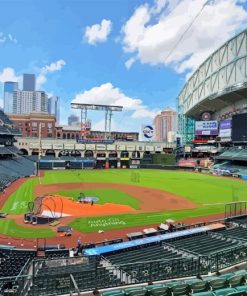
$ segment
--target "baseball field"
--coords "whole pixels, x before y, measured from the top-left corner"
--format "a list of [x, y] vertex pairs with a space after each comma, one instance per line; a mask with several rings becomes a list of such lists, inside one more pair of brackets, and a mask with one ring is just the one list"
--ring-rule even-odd
[[[0, 221], [0, 233], [12, 237], [22, 238], [55, 237], [57, 233], [55, 228], [49, 225], [39, 226], [27, 225], [23, 223], [23, 214], [28, 212], [28, 203], [34, 201], [37, 196], [48, 196], [44, 201], [43, 209], [47, 214], [48, 208], [52, 213], [59, 212], [65, 217], [60, 219], [60, 225], [70, 225], [75, 230], [82, 233], [87, 233], [139, 226], [147, 226], [161, 223], [168, 219], [179, 221], [199, 217], [203, 222], [203, 217], [224, 213], [225, 204], [234, 201], [247, 201], [247, 183], [236, 179], [179, 171], [113, 169], [111, 170], [87, 170], [45, 171], [40, 178], [33, 177], [25, 181], [8, 195], [0, 211], [9, 215]], [[78, 198], [82, 193], [84, 197], [95, 197], [97, 201], [93, 204], [78, 203]]]

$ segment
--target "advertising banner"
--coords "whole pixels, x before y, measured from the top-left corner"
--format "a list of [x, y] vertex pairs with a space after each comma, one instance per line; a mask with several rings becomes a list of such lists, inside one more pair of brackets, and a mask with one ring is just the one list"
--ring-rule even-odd
[[96, 150], [101, 151], [107, 150], [106, 149], [106, 145], [102, 144], [97, 144], [96, 146]]
[[232, 129], [231, 131], [232, 123], [233, 122], [229, 119], [227, 120], [220, 121], [220, 122], [219, 126], [220, 124], [219, 136], [222, 138], [231, 138]]
[[52, 144], [42, 143], [42, 149], [52, 149]]
[[231, 136], [231, 129], [221, 129], [219, 132], [219, 136], [222, 138], [230, 138]]
[[230, 120], [226, 120], [220, 121], [220, 130], [225, 129], [231, 129], [231, 120], [229, 119]]
[[74, 150], [74, 144], [64, 144], [64, 149], [69, 150]]
[[95, 144], [86, 144], [86, 150], [95, 150]]
[[78, 150], [85, 150], [85, 144], [82, 144], [78, 143], [80, 144], [75, 144], [75, 149]]
[[116, 146], [111, 144], [109, 145], [107, 145], [107, 151], [111, 151], [116, 149]]
[[125, 145], [117, 145], [117, 149], [118, 151], [122, 151], [126, 150], [125, 147]]
[[198, 135], [218, 135], [218, 122], [216, 121], [196, 121], [195, 124], [195, 134]]
[[63, 144], [53, 144], [53, 149], [59, 150], [63, 150], [63, 146], [64, 148]]

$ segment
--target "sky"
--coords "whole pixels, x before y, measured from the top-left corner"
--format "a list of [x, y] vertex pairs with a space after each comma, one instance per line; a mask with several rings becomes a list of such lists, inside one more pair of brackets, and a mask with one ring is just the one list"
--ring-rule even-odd
[[[58, 95], [61, 101], [60, 120], [61, 124], [67, 124], [67, 117], [76, 111], [70, 108], [71, 102], [119, 105], [124, 107], [122, 113], [117, 112], [113, 114], [112, 130], [125, 131], [140, 131], [143, 125], [152, 124], [154, 116], [167, 107], [176, 108], [176, 98], [189, 77], [210, 54], [229, 39], [246, 28], [247, 22], [247, 0], [55, 0], [0, 0], [0, 106], [3, 107], [3, 81], [17, 81], [22, 89], [22, 73], [36, 73], [38, 90], [45, 90], [49, 96]], [[89, 111], [88, 116], [92, 121], [92, 129], [97, 130], [104, 130], [104, 114], [99, 111]]]

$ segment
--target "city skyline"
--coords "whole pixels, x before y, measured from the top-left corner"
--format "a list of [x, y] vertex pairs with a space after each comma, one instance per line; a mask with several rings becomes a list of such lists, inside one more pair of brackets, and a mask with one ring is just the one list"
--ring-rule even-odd
[[[13, 80], [22, 85], [21, 73], [34, 73], [37, 77], [36, 89], [46, 91], [49, 98], [54, 95], [60, 97], [61, 112], [60, 121], [65, 124], [72, 111], [69, 105], [73, 99], [106, 104], [119, 104], [124, 106], [124, 113], [114, 116], [112, 129], [117, 130], [140, 131], [142, 125], [152, 123], [155, 116], [166, 106], [176, 107], [176, 98], [189, 76], [211, 53], [228, 39], [246, 28], [247, 16], [245, 1], [223, 0], [216, 1], [188, 0], [177, 2], [159, 0], [155, 1], [107, 1], [48, 1], [41, 1], [22, 0], [9, 2], [2, 0], [0, 4], [5, 12], [0, 19], [0, 52], [2, 59], [0, 70], [0, 106], [3, 106], [3, 82]], [[104, 130], [104, 121], [103, 114], [90, 112], [89, 117], [95, 130]], [[193, 19], [205, 4], [204, 10], [175, 50], [171, 51]]]

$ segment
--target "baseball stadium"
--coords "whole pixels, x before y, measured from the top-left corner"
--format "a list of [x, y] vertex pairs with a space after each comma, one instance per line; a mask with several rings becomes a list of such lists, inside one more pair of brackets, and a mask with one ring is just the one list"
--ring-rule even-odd
[[[0, 295], [88, 295], [119, 296], [178, 296], [187, 295], [206, 296], [247, 295], [246, 279], [247, 241], [247, 126], [247, 31], [244, 31], [225, 43], [202, 63], [186, 83], [177, 98], [179, 136], [174, 144], [145, 141], [126, 141], [90, 139], [47, 139], [22, 137], [7, 114], [0, 110], [0, 277]], [[114, 111], [112, 106], [95, 106], [106, 111]], [[84, 114], [89, 106], [78, 106]]]

